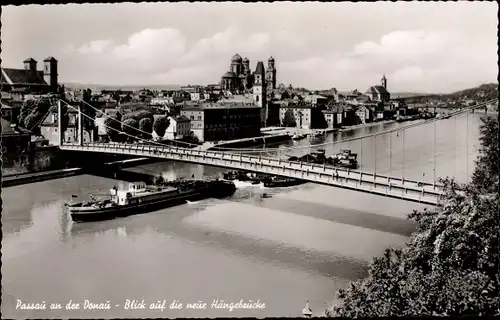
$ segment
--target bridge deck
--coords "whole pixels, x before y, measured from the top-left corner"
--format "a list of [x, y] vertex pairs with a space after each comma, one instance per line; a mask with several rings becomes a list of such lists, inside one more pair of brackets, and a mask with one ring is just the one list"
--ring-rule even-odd
[[239, 170], [244, 170], [301, 179], [312, 182], [385, 196], [434, 205], [439, 204], [440, 199], [443, 194], [439, 187], [428, 183], [423, 183], [364, 172], [344, 169], [331, 166], [287, 161], [272, 158], [197, 149], [189, 149], [177, 147], [134, 144], [105, 143], [94, 143], [85, 145], [67, 144], [61, 146], [61, 150], [96, 152], [122, 154], [128, 154], [143, 157], [151, 157], [223, 167]]

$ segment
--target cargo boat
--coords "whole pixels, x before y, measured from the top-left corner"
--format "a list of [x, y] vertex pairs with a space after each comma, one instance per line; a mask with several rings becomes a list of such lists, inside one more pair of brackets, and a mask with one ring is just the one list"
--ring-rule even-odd
[[271, 178], [263, 181], [263, 183], [264, 187], [268, 188], [287, 187], [295, 186], [303, 184], [304, 184], [308, 181], [292, 178], [273, 177]]
[[236, 180], [244, 182], [249, 182], [254, 185], [258, 184], [263, 183], [264, 187], [270, 188], [279, 187], [288, 187], [303, 184], [307, 182], [299, 179], [273, 176], [265, 174], [253, 173], [247, 173], [243, 171], [231, 171], [229, 172], [223, 173], [223, 178], [226, 180], [232, 181]]
[[116, 186], [110, 189], [110, 199], [102, 200], [98, 200], [92, 197], [91, 201], [71, 204], [67, 203], [65, 204], [69, 211], [73, 221], [78, 222], [85, 222], [106, 220], [159, 210], [164, 208], [187, 203], [187, 201], [193, 201], [211, 197], [221, 198], [232, 195], [236, 189], [235, 185], [231, 182], [217, 180], [211, 181], [204, 181], [189, 180], [185, 181], [177, 181], [164, 183], [160, 185], [148, 186], [143, 182], [130, 183], [128, 190], [119, 190]]

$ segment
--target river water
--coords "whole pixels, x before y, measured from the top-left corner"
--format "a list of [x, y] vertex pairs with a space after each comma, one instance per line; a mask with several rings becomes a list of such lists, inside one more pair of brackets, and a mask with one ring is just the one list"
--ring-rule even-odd
[[[3, 189], [2, 240], [2, 314], [6, 318], [87, 317], [231, 317], [300, 316], [305, 301], [309, 300], [314, 314], [318, 314], [335, 302], [334, 293], [351, 281], [365, 277], [369, 260], [389, 246], [402, 246], [416, 226], [405, 218], [413, 209], [425, 208], [419, 204], [310, 183], [292, 188], [273, 189], [239, 184], [237, 192], [231, 198], [223, 200], [210, 199], [142, 215], [98, 223], [73, 224], [63, 209], [63, 203], [75, 195], [84, 200], [91, 194], [105, 194], [117, 181], [94, 176], [78, 176]], [[406, 131], [404, 157], [406, 161], [403, 167], [402, 135], [381, 136], [376, 139], [378, 156], [375, 166], [373, 141], [364, 140], [362, 154], [359, 142], [336, 146], [324, 146], [328, 154], [341, 148], [350, 148], [361, 157], [364, 170], [407, 177], [433, 181], [433, 124], [426, 124]], [[479, 114], [468, 114], [436, 123], [436, 176], [454, 175], [463, 182], [472, 171], [478, 145]], [[160, 174], [168, 178], [214, 176], [225, 169], [182, 163], [164, 162], [127, 169], [132, 171]], [[331, 134], [312, 143], [320, 143], [377, 132], [405, 124], [393, 123]], [[213, 301], [238, 302], [259, 302], [259, 308], [230, 310], [212, 307]], [[46, 301], [46, 310], [15, 310], [19, 299], [26, 304]], [[110, 303], [110, 310], [84, 310], [84, 300], [94, 303]], [[126, 299], [146, 302], [146, 309], [125, 309]], [[206, 309], [187, 309], [186, 303], [207, 302]], [[159, 301], [165, 304], [165, 310], [150, 309], [150, 304]], [[272, 154], [302, 154], [310, 150], [299, 151], [284, 150]], [[287, 146], [307, 146], [308, 140], [283, 144]], [[69, 301], [80, 304], [80, 309], [66, 310]], [[169, 309], [174, 299], [184, 305], [179, 309]], [[61, 310], [49, 310], [52, 303], [61, 303]], [[464, 142], [468, 133], [469, 143]]]

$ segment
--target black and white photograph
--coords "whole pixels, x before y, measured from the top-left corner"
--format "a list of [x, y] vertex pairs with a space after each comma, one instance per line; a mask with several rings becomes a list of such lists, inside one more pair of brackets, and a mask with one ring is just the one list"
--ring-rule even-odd
[[423, 2], [147, 2], [10, 4], [1, 6], [1, 231], [1, 319], [218, 318], [500, 316], [500, 228], [498, 70], [498, 3], [493, 1]]

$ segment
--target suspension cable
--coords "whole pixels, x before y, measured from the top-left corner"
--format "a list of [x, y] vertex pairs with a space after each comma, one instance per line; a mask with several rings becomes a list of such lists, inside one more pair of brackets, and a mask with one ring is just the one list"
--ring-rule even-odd
[[[111, 127], [104, 124], [104, 127], [133, 138], [135, 139], [144, 140], [139, 137], [129, 134], [117, 129]], [[155, 141], [148, 141], [148, 143], [155, 144], [163, 147], [168, 146]], [[66, 102], [62, 100], [60, 101], [62, 101], [68, 105], [68, 106], [74, 110], [79, 111], [78, 109], [72, 106]], [[78, 113], [88, 118], [93, 120], [92, 117], [89, 116], [81, 112]]]
[[[149, 133], [133, 126], [127, 124], [112, 117], [105, 115], [105, 114], [103, 111], [96, 108], [87, 102], [83, 100], [81, 100], [83, 103], [89, 106], [95, 110], [96, 111], [105, 116], [105, 118], [109, 118], [119, 123], [124, 126], [126, 126], [132, 128], [136, 131], [146, 134], [150, 136], [153, 136], [152, 133]], [[174, 140], [169, 139], [165, 139], [165, 140], [170, 141], [175, 141], [175, 142], [187, 145], [194, 146], [200, 146], [198, 145], [190, 143]]]

